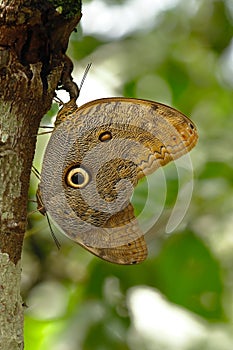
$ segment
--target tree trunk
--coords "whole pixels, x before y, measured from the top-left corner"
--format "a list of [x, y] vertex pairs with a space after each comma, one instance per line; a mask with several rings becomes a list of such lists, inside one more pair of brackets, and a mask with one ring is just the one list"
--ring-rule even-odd
[[30, 174], [36, 143], [36, 136], [40, 121], [43, 116], [50, 108], [58, 83], [69, 92], [71, 97], [76, 97], [77, 89], [71, 78], [72, 64], [65, 54], [70, 34], [81, 18], [81, 0], [66, 1], [56, 0], [33, 1], [23, 0], [1, 0], [0, 5], [0, 168], [1, 172], [0, 191], [0, 225], [1, 229], [0, 244], [0, 348], [6, 350], [23, 349], [23, 309], [20, 294], [20, 277], [21, 267], [20, 263], [24, 234], [27, 222], [27, 205]]

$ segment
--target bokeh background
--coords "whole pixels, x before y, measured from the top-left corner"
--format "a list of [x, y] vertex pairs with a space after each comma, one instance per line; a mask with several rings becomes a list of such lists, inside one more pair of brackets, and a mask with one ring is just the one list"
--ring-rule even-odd
[[[120, 96], [150, 99], [173, 106], [189, 116], [197, 124], [200, 139], [195, 149], [191, 152], [194, 186], [191, 202], [187, 212], [181, 223], [170, 233], [165, 233], [166, 220], [176, 201], [179, 183], [176, 168], [172, 164], [165, 167], [166, 183], [166, 195], [163, 214], [147, 236], [150, 251], [149, 258], [139, 266], [117, 266], [100, 260], [69, 240], [54, 229], [62, 247], [58, 251], [51, 236], [46, 219], [35, 210], [37, 204], [29, 202], [28, 230], [23, 253], [22, 294], [25, 304], [25, 350], [32, 350], [232, 350], [233, 344], [233, 128], [233, 0], [114, 0], [83, 1], [83, 17], [81, 23], [71, 37], [68, 52], [75, 65], [74, 79], [79, 84], [87, 64], [92, 61], [92, 67], [83, 86], [78, 104], [102, 97]], [[50, 135], [43, 135], [38, 137], [38, 145], [34, 165], [40, 170], [43, 153]], [[135, 196], [136, 211], [140, 212], [140, 207], [147, 197], [147, 187], [143, 182]], [[55, 103], [51, 110], [44, 118], [42, 125], [53, 124], [58, 107]], [[30, 199], [34, 199], [38, 181], [32, 174]], [[160, 203], [160, 191], [154, 198], [154, 211]], [[63, 94], [61, 98], [65, 101], [68, 97]]]

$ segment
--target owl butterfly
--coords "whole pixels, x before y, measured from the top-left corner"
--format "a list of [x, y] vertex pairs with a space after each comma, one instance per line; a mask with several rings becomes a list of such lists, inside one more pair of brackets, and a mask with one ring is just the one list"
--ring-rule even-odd
[[191, 150], [195, 145], [198, 139], [196, 127], [191, 120], [177, 110], [156, 102], [138, 99], [121, 98], [108, 98], [92, 101], [78, 108], [74, 99], [64, 105], [59, 113], [49, 142], [44, 157], [39, 188], [44, 209], [63, 232], [71, 239], [79, 244], [90, 252], [107, 261], [120, 264], [136, 264], [143, 261], [147, 256], [147, 246], [142, 231], [134, 214], [134, 210], [130, 200], [134, 188], [141, 178], [153, 172], [158, 168], [180, 157]]

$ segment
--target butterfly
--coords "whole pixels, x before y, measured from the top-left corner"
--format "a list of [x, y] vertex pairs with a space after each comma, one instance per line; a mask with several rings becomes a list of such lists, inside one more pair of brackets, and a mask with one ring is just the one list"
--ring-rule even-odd
[[77, 108], [75, 99], [71, 99], [59, 112], [56, 120], [55, 127], [47, 146], [43, 161], [39, 191], [44, 213], [48, 213], [54, 222], [65, 235], [95, 255], [109, 262], [120, 264], [136, 264], [145, 260], [147, 256], [147, 246], [144, 235], [135, 216], [133, 207], [130, 201], [134, 188], [140, 179], [152, 173], [159, 168], [189, 152], [197, 144], [198, 136], [196, 127], [190, 119], [176, 109], [157, 102], [139, 99], [116, 97], [93, 100]]

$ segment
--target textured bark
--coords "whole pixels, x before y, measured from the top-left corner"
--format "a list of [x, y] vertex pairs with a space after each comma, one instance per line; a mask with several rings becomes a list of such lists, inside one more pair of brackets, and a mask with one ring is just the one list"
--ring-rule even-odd
[[[0, 341], [0, 348], [6, 350], [10, 350], [23, 349], [23, 335], [22, 331], [23, 319], [23, 315], [21, 299], [20, 294], [20, 274], [21, 270], [19, 261], [16, 265], [9, 260], [8, 254], [4, 253], [0, 255], [0, 269], [1, 273], [0, 296], [0, 332], [1, 336]], [[7, 321], [5, 320], [7, 315]]]
[[65, 54], [70, 34], [77, 24], [81, 17], [81, 3], [77, 1], [56, 1], [1, 0], [0, 5], [0, 172], [0, 229], [0, 311], [1, 317], [0, 332], [1, 336], [0, 341], [1, 349], [23, 349], [22, 333], [23, 325], [19, 287], [20, 275], [20, 263], [23, 241], [27, 220], [27, 206], [30, 172], [36, 144], [36, 136], [40, 121], [43, 116], [50, 108], [58, 84], [64, 87], [72, 97], [77, 96], [77, 89], [71, 78], [72, 64]]

